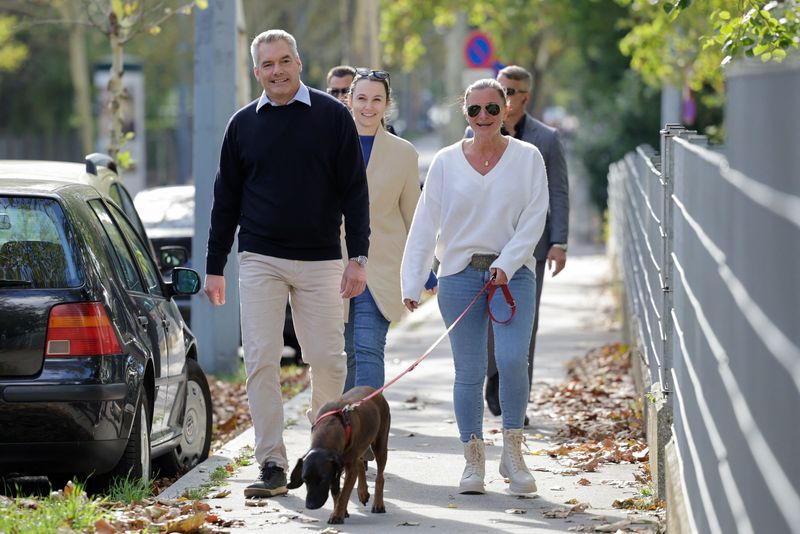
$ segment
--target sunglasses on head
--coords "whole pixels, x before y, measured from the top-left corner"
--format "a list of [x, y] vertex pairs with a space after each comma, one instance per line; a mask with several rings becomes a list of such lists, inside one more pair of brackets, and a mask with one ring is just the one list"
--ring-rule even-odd
[[525, 90], [517, 89], [509, 87], [504, 89], [506, 96], [513, 96], [518, 93], [525, 93], [529, 91]]
[[[499, 104], [495, 103], [490, 103], [485, 106], [485, 110], [492, 116], [497, 116], [501, 112], [501, 108]], [[480, 113], [482, 106], [477, 104], [474, 104], [467, 107], [467, 113], [469, 117], [474, 118]]]
[[328, 88], [327, 90], [328, 94], [333, 95], [331, 96], [337, 97], [341, 95], [345, 95], [349, 94], [350, 90], [349, 86], [344, 88]]
[[380, 81], [388, 80], [390, 76], [387, 71], [370, 69], [368, 68], [361, 67], [356, 69], [356, 73], [359, 78], [368, 77], [373, 78]]

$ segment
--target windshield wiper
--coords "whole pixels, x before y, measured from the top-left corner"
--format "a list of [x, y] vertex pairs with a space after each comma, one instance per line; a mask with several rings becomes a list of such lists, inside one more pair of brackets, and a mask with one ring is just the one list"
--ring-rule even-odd
[[30, 281], [26, 280], [10, 280], [0, 279], [0, 287], [30, 287], [34, 284]]

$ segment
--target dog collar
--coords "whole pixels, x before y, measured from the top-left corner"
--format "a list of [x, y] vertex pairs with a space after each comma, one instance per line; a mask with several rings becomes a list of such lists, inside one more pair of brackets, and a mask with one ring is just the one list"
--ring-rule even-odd
[[345, 433], [345, 448], [349, 445], [351, 434], [350, 413], [357, 405], [351, 404], [337, 410], [332, 410], [324, 413], [316, 419], [312, 426], [312, 431], [317, 424], [322, 420], [327, 417], [335, 415], [339, 417], [344, 427]]

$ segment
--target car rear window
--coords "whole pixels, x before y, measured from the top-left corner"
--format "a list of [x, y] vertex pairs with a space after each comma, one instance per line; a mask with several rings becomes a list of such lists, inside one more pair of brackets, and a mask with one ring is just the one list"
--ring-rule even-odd
[[77, 287], [82, 285], [82, 277], [75, 252], [75, 240], [60, 204], [55, 199], [28, 197], [0, 196], [0, 288], [56, 288]]

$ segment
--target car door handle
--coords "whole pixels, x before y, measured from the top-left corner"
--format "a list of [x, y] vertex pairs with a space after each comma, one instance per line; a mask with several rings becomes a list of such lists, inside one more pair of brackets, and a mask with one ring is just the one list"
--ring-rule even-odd
[[150, 321], [148, 316], [138, 316], [137, 318], [137, 322], [138, 322], [140, 326], [145, 327], [149, 324]]

